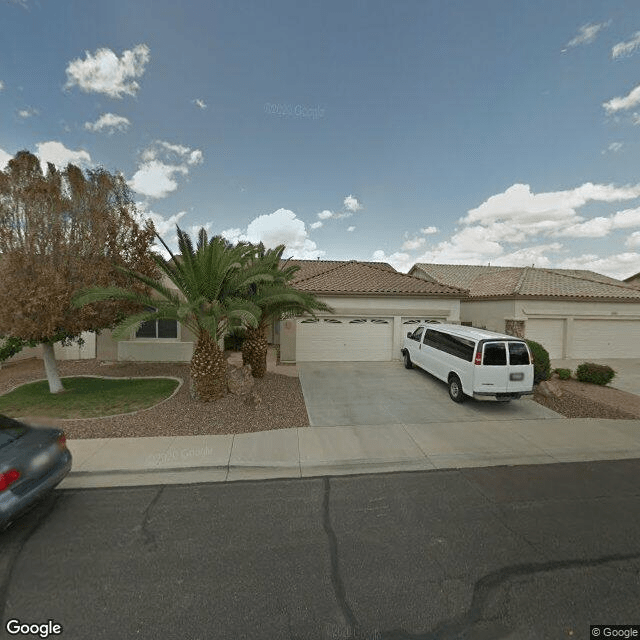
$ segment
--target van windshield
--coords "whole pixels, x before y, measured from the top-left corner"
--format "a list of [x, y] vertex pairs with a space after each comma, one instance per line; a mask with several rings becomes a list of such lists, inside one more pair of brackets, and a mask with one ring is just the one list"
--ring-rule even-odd
[[511, 365], [530, 365], [529, 354], [527, 348], [525, 344], [521, 342], [509, 342], [509, 360]]

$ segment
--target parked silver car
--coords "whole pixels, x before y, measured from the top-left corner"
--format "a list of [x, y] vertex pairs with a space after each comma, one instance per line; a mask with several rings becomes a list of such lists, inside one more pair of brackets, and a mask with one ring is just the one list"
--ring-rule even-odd
[[72, 464], [72, 456], [66, 445], [66, 439], [63, 431], [59, 429], [31, 426], [0, 414], [0, 531], [6, 528], [18, 517], [30, 508], [58, 485], [70, 471]]

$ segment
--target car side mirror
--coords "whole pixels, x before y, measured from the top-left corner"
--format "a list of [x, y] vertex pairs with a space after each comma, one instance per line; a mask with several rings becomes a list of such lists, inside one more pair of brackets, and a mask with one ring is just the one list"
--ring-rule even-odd
[[411, 333], [413, 332], [408, 332], [407, 334], [407, 338], [411, 338], [413, 334]]

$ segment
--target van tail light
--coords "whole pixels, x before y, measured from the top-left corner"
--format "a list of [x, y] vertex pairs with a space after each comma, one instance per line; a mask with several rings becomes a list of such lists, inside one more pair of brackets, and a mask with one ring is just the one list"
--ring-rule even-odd
[[20, 472], [14, 468], [0, 474], [0, 492], [5, 490], [12, 484], [18, 480], [20, 476]]
[[481, 365], [482, 363], [482, 354], [480, 348], [476, 353], [474, 363], [476, 365]]

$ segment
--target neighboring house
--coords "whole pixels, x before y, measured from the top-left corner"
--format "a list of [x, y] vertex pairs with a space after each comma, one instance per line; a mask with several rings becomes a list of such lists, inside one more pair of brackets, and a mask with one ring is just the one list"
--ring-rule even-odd
[[640, 288], [640, 272], [623, 280], [624, 283], [635, 288]]
[[426, 281], [466, 289], [470, 295], [461, 301], [460, 314], [462, 323], [528, 338], [541, 343], [554, 359], [621, 358], [640, 358], [640, 291], [621, 281], [587, 270], [579, 270], [434, 264], [417, 263], [408, 273]]
[[386, 361], [400, 359], [403, 338], [414, 324], [427, 320], [460, 323], [460, 298], [467, 293], [455, 287], [429, 282], [398, 272], [386, 263], [354, 261], [290, 260], [286, 263], [298, 265], [300, 269], [292, 283], [297, 289], [315, 294], [321, 300], [334, 308], [335, 314], [318, 314], [317, 318], [293, 318], [276, 323], [274, 342], [280, 343], [280, 357], [282, 362], [327, 361]]

